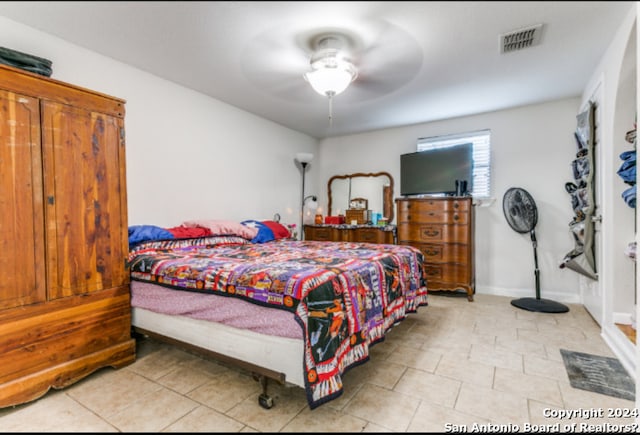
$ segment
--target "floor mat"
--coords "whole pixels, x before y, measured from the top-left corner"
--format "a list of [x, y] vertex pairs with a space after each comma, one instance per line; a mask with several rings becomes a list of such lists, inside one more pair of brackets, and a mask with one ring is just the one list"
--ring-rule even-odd
[[618, 359], [578, 352], [570, 351], [564, 349], [560, 349], [569, 378], [572, 387], [628, 400], [635, 401], [635, 382], [626, 371]]

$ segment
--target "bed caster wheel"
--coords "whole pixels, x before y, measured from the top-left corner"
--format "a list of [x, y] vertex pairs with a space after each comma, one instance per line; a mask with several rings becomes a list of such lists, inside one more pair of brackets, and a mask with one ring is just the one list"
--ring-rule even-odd
[[261, 394], [258, 399], [260, 406], [266, 409], [270, 409], [274, 406], [273, 398], [265, 394]]

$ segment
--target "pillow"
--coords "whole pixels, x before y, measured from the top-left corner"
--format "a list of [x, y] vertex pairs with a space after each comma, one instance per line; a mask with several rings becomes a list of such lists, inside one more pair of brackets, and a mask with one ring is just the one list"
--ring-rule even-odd
[[182, 225], [186, 227], [199, 227], [208, 228], [211, 232], [212, 235], [237, 235], [251, 241], [257, 235], [258, 231], [256, 228], [251, 228], [234, 221], [224, 220], [211, 220], [203, 219], [201, 220], [192, 220], [183, 222]]
[[178, 227], [167, 228], [167, 231], [171, 232], [176, 239], [180, 238], [190, 238], [205, 237], [211, 235], [211, 231], [207, 228], [201, 227], [194, 227], [176, 226]]
[[151, 240], [160, 240], [173, 239], [174, 237], [172, 233], [165, 229], [154, 225], [134, 225], [128, 227], [128, 241], [130, 245]]
[[267, 226], [261, 222], [254, 220], [247, 220], [240, 223], [244, 225], [251, 228], [256, 228], [258, 231], [257, 235], [250, 241], [253, 243], [262, 243], [271, 241], [275, 239], [275, 236], [272, 230]]
[[277, 222], [269, 220], [266, 220], [261, 222], [272, 230], [274, 235], [275, 239], [287, 238], [290, 237], [290, 233], [288, 229], [283, 225]]

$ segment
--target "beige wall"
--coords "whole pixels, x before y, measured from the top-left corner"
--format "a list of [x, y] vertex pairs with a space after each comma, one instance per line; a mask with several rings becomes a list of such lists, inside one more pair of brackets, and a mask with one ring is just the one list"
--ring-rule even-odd
[[[126, 100], [126, 127], [129, 224], [179, 225], [183, 220], [197, 218], [213, 218], [238, 220], [272, 218], [275, 212], [280, 213], [285, 222], [298, 222], [301, 182], [301, 174], [293, 159], [298, 151], [316, 152], [317, 140], [117, 61], [4, 18], [0, 16], [0, 37], [3, 46], [53, 60], [53, 78], [122, 98]], [[308, 189], [315, 189], [309, 176]], [[315, 165], [309, 165], [309, 175], [315, 170]]]
[[[559, 269], [559, 264], [565, 254], [573, 248], [568, 225], [573, 216], [570, 199], [564, 188], [565, 182], [570, 181], [572, 176], [569, 164], [576, 154], [573, 135], [579, 103], [578, 97], [553, 102], [386, 130], [323, 140], [320, 146], [320, 169], [317, 173], [317, 185], [324, 186], [331, 176], [350, 172], [371, 172], [388, 171], [395, 179], [395, 198], [400, 194], [399, 155], [416, 151], [416, 140], [422, 137], [489, 129], [492, 133], [492, 194], [495, 200], [492, 205], [476, 208], [476, 291], [480, 293], [499, 294], [517, 297], [535, 297], [535, 284], [533, 250], [530, 237], [514, 232], [508, 225], [502, 212], [502, 196], [509, 187], [523, 187], [531, 193], [539, 208], [539, 221], [536, 228], [542, 297], [565, 302], [578, 302], [577, 276], [574, 272]], [[326, 207], [326, 187], [322, 187], [320, 203]]]

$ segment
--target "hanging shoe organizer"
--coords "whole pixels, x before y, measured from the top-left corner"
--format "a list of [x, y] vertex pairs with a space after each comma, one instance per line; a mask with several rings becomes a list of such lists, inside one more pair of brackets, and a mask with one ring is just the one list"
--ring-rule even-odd
[[575, 214], [569, 226], [574, 244], [574, 248], [566, 254], [559, 268], [567, 268], [595, 280], [599, 279], [596, 272], [594, 243], [595, 223], [594, 217], [595, 207], [595, 158], [594, 154], [595, 130], [595, 104], [591, 102], [586, 110], [577, 115], [577, 127], [574, 134], [577, 148], [576, 157], [571, 163], [573, 181], [565, 183], [565, 188], [571, 199], [571, 204]]

